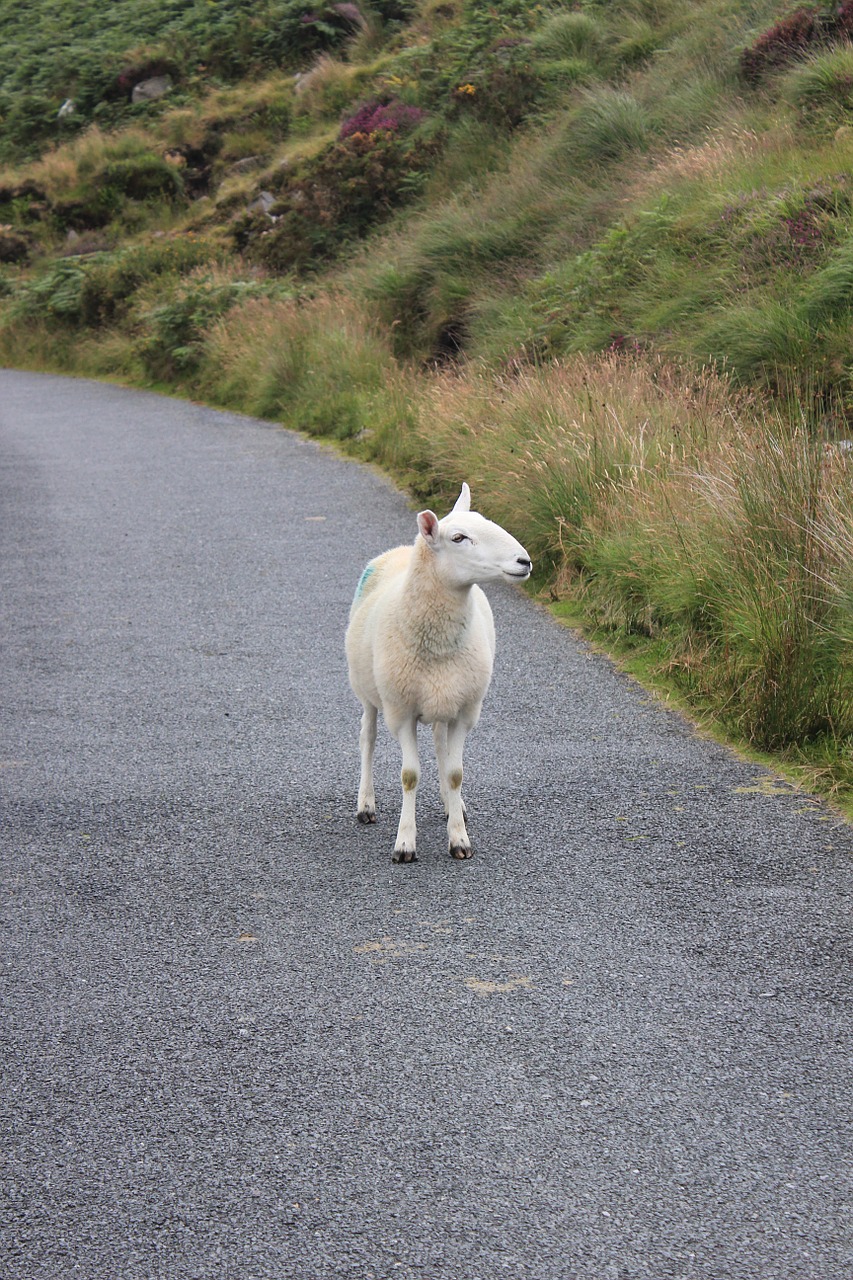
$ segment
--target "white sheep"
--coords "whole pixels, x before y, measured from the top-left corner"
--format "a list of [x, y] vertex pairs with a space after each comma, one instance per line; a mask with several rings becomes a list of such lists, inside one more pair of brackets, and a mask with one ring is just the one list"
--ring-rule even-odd
[[525, 548], [502, 528], [470, 510], [470, 491], [466, 483], [451, 513], [440, 520], [429, 509], [418, 514], [415, 544], [391, 549], [370, 562], [361, 576], [352, 605], [346, 640], [350, 682], [363, 707], [360, 737], [361, 769], [356, 817], [363, 823], [376, 822], [373, 759], [379, 710], [402, 750], [402, 808], [393, 857], [394, 862], [416, 861], [416, 793], [420, 774], [417, 739], [418, 721], [432, 726], [451, 857], [464, 860], [472, 855], [461, 794], [463, 750], [467, 733], [476, 725], [492, 674], [495, 647], [494, 616], [479, 583], [500, 580], [525, 581], [533, 568]]

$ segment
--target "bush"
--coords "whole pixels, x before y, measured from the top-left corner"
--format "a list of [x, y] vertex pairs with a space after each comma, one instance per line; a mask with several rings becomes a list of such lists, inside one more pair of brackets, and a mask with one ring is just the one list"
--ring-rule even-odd
[[139, 319], [145, 335], [138, 342], [137, 349], [147, 373], [159, 380], [182, 380], [197, 369], [203, 358], [207, 334], [217, 320], [238, 303], [262, 291], [261, 286], [249, 283], [217, 280], [212, 274], [194, 277], [180, 284], [170, 299], [143, 313]]
[[2, 138], [0, 142], [0, 157], [13, 157], [17, 153], [24, 156], [33, 156], [57, 130], [57, 105], [55, 100], [35, 93], [21, 93], [0, 102], [0, 117], [3, 121]]
[[90, 189], [55, 200], [51, 207], [51, 216], [58, 230], [79, 232], [99, 229], [105, 227], [119, 211], [119, 202], [111, 197], [111, 193]]
[[307, 0], [287, 0], [276, 7], [272, 21], [257, 32], [256, 49], [266, 60], [287, 64], [303, 60], [310, 55], [335, 49], [364, 25], [364, 16], [355, 3], [324, 3], [314, 6]]
[[23, 285], [15, 296], [13, 310], [21, 319], [99, 328], [122, 318], [127, 312], [134, 294], [148, 281], [163, 276], [184, 274], [210, 258], [210, 251], [201, 241], [183, 240], [79, 257], [68, 257], [51, 263], [45, 271]]
[[342, 121], [339, 134], [340, 139], [346, 139], [358, 133], [368, 135], [382, 131], [396, 134], [409, 132], [425, 120], [426, 113], [420, 109], [406, 105], [394, 99], [387, 102], [374, 98], [363, 104], [352, 114]]
[[834, 42], [853, 40], [853, 0], [844, 0], [840, 3], [798, 8], [772, 26], [741, 54], [740, 63], [741, 76], [754, 87], [768, 74], [806, 56], [809, 52]]
[[253, 259], [276, 271], [301, 270], [335, 255], [347, 241], [355, 241], [418, 191], [421, 179], [433, 162], [437, 143], [405, 137], [390, 130], [380, 130], [370, 134], [354, 133], [335, 143], [290, 184], [271, 212], [277, 221], [273, 226], [265, 216], [244, 218], [235, 228], [236, 244]]
[[84, 309], [83, 296], [86, 277], [86, 267], [81, 260], [71, 258], [52, 263], [48, 269], [34, 279], [28, 282], [15, 294], [11, 311], [12, 318], [29, 321], [54, 322], [76, 325], [83, 321]]
[[816, 42], [821, 32], [819, 17], [814, 8], [800, 8], [782, 19], [764, 33], [747, 49], [741, 54], [740, 63], [741, 74], [748, 84], [755, 85], [770, 72], [788, 64], [795, 59], [804, 55]]
[[137, 156], [109, 160], [93, 180], [93, 185], [108, 201], [120, 195], [137, 202], [155, 198], [178, 199], [183, 193], [183, 183], [179, 169], [152, 153], [144, 153]]
[[152, 152], [143, 151], [128, 155], [105, 155], [94, 169], [87, 173], [85, 163], [78, 167], [79, 181], [68, 194], [54, 201], [51, 207], [51, 215], [59, 229], [81, 231], [104, 227], [121, 213], [127, 202], [143, 203], [160, 200], [175, 202], [184, 196], [184, 181], [180, 170]]
[[30, 239], [17, 232], [10, 226], [0, 225], [0, 263], [23, 263], [28, 259], [31, 247]]
[[458, 114], [466, 112], [495, 127], [510, 130], [517, 128], [538, 104], [546, 92], [546, 83], [533, 63], [530, 41], [507, 39], [497, 43], [469, 69], [452, 90], [451, 99]]

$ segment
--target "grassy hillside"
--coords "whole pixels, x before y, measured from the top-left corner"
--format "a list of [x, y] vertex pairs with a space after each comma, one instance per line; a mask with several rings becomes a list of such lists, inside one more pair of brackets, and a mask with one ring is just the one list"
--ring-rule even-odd
[[[853, 45], [853, 5], [614, 0], [532, 5], [516, 0], [388, 0], [384, 3], [199, 3], [190, 7], [113, 4], [106, 22], [85, 2], [59, 16], [31, 3], [28, 21], [0, 16], [0, 356], [9, 363], [124, 378], [256, 412], [332, 439], [396, 472], [419, 498], [444, 502], [467, 476], [484, 511], [506, 522], [538, 557], [541, 589], [750, 744], [808, 764], [815, 780], [844, 791], [853, 785], [853, 449]], [[169, 77], [163, 97], [134, 103], [134, 86], [155, 75]]]

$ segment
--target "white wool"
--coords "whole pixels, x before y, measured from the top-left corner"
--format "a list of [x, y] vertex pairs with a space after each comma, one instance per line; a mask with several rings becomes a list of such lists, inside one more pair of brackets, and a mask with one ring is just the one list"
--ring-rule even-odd
[[442, 796], [448, 815], [448, 837], [451, 854], [460, 859], [471, 855], [461, 798], [462, 758], [465, 736], [476, 725], [491, 678], [495, 649], [495, 634], [491, 608], [478, 583], [506, 579], [525, 580], [532, 568], [525, 549], [506, 531], [471, 510], [469, 488], [465, 484], [452, 512], [440, 522], [431, 511], [420, 512], [414, 545], [394, 548], [370, 562], [361, 577], [352, 606], [346, 641], [351, 686], [363, 707], [361, 742], [362, 767], [357, 810], [360, 822], [376, 821], [372, 773], [377, 714], [380, 710], [402, 749], [403, 804], [394, 855], [396, 861], [414, 861], [416, 845], [415, 798], [419, 776], [416, 729], [418, 721], [433, 725]]

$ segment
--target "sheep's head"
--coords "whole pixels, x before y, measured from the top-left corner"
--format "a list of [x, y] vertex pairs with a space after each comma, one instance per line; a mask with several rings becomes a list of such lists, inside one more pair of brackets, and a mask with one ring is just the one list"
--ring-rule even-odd
[[461, 493], [452, 511], [441, 520], [430, 510], [418, 514], [418, 528], [423, 541], [436, 558], [435, 563], [442, 579], [450, 585], [462, 588], [475, 584], [498, 580], [524, 581], [531, 575], [532, 563], [524, 547], [503, 528], [470, 509], [470, 491], [467, 484], [463, 484]]

